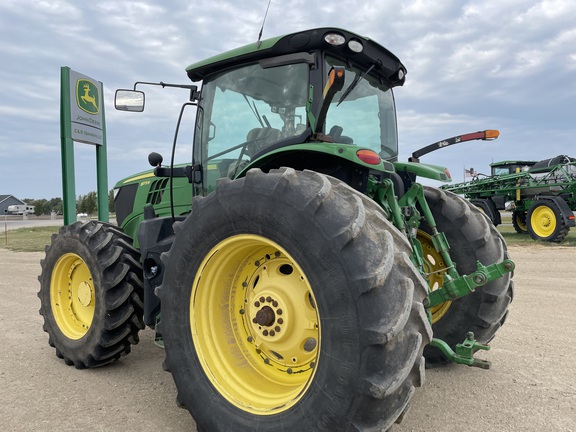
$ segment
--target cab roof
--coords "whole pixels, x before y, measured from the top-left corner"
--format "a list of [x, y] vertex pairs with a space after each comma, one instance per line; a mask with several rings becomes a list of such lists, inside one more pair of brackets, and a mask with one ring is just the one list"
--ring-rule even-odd
[[[211, 74], [248, 63], [256, 62], [274, 57], [287, 56], [286, 61], [290, 61], [290, 54], [310, 54], [316, 51], [321, 50], [341, 59], [348, 60], [364, 68], [374, 67], [371, 73], [379, 77], [391, 87], [402, 85], [405, 79], [406, 69], [397, 57], [388, 50], [370, 39], [342, 29], [326, 27], [302, 31], [257, 42], [223, 53], [193, 64], [186, 68], [187, 74], [192, 81], [199, 81]], [[326, 41], [326, 35], [335, 34], [342, 36], [344, 42], [338, 45], [331, 44]], [[362, 48], [360, 52], [352, 51], [350, 41], [356, 48], [360, 44]], [[306, 57], [292, 56], [293, 61], [305, 61]]]
[[489, 165], [492, 167], [498, 167], [514, 165], [530, 165], [528, 166], [534, 165], [537, 161], [516, 160], [508, 160], [506, 161], [494, 162]]

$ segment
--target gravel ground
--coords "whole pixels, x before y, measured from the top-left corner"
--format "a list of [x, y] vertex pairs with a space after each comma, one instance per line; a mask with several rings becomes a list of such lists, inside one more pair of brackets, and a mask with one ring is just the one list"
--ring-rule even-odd
[[[393, 427], [392, 432], [479, 430], [484, 432], [521, 431], [549, 431], [576, 432], [576, 342], [574, 335], [576, 322], [576, 248], [531, 246], [510, 248], [512, 259], [518, 264], [515, 276], [516, 293], [506, 325], [499, 331], [490, 351], [481, 354], [494, 363], [490, 371], [456, 365], [427, 371], [427, 381], [414, 397], [411, 410], [401, 424]], [[94, 370], [75, 370], [57, 359], [42, 328], [42, 319], [38, 313], [39, 306], [37, 277], [43, 253], [15, 253], [0, 248], [0, 347], [0, 423], [2, 431], [62, 431], [67, 430], [156, 432], [161, 431], [196, 431], [194, 421], [186, 411], [175, 405], [175, 389], [171, 376], [161, 369], [164, 352], [153, 344], [153, 330], [144, 331], [139, 345], [134, 347], [131, 354], [112, 365]]]

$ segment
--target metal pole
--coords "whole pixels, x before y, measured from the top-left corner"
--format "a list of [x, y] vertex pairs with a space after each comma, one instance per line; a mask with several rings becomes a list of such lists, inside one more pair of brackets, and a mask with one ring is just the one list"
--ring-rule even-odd
[[61, 146], [62, 168], [63, 207], [64, 225], [69, 225], [76, 221], [75, 177], [74, 164], [74, 142], [71, 138], [71, 116], [69, 103], [70, 99], [70, 68], [66, 67], [61, 67]]
[[109, 222], [108, 199], [107, 149], [104, 105], [103, 94], [103, 83], [100, 81], [101, 99], [102, 123], [102, 145], [96, 145], [96, 152], [97, 174], [97, 188], [98, 210], [98, 220], [104, 222]]

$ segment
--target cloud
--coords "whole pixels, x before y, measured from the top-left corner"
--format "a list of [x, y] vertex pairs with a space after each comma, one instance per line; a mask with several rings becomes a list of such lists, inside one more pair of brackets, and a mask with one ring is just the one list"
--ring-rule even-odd
[[[262, 37], [266, 38], [315, 27], [330, 26], [346, 28], [375, 40], [395, 53], [408, 68], [406, 85], [395, 90], [398, 110], [401, 156], [405, 158], [416, 148], [447, 137], [486, 128], [499, 128], [502, 134], [498, 142], [457, 146], [428, 155], [423, 162], [446, 164], [454, 171], [473, 162], [478, 170], [493, 159], [522, 157], [544, 158], [571, 151], [574, 132], [574, 101], [576, 97], [576, 27], [572, 21], [576, 13], [576, 3], [570, 0], [437, 1], [373, 2], [356, 0], [327, 2], [296, 0], [288, 3], [272, 0]], [[67, 66], [104, 82], [108, 136], [108, 155], [110, 184], [123, 177], [148, 168], [147, 153], [159, 150], [168, 161], [180, 104], [187, 99], [187, 91], [146, 87], [147, 100], [144, 114], [115, 112], [112, 102], [115, 88], [131, 88], [136, 81], [189, 83], [184, 68], [192, 63], [257, 40], [268, 2], [249, 0], [245, 2], [197, 0], [136, 1], [6, 0], [0, 3], [0, 54], [2, 61], [0, 95], [0, 152], [5, 168], [0, 173], [1, 192], [41, 199], [61, 195], [59, 102], [60, 96], [60, 66]], [[77, 145], [77, 170], [85, 174], [77, 178], [77, 193], [83, 194], [95, 189], [89, 177], [93, 171], [92, 146]], [[178, 146], [178, 158], [183, 161], [190, 157], [191, 130]]]

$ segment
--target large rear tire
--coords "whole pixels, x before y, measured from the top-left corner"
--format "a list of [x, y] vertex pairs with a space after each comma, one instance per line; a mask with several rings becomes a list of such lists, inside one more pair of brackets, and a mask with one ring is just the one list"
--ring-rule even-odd
[[219, 181], [216, 191], [205, 198], [195, 198], [189, 218], [175, 225], [176, 238], [170, 251], [161, 257], [166, 266], [163, 283], [157, 291], [162, 301], [162, 319], [159, 326], [164, 337], [167, 369], [172, 373], [178, 392], [178, 402], [189, 410], [201, 431], [359, 431], [386, 430], [405, 413], [415, 388], [423, 383], [423, 347], [432, 337], [422, 302], [428, 291], [424, 281], [409, 260], [410, 247], [403, 236], [386, 220], [379, 206], [337, 179], [309, 171], [283, 169], [266, 174], [258, 170], [250, 170], [244, 179]]
[[38, 295], [41, 302], [40, 314], [44, 317], [43, 329], [49, 334], [49, 344], [56, 349], [56, 355], [64, 360], [67, 365], [73, 365], [77, 368], [91, 368], [110, 363], [129, 353], [132, 345], [139, 342], [138, 331], [144, 328], [143, 319], [141, 268], [139, 261], [139, 252], [132, 247], [131, 239], [116, 226], [94, 221], [85, 223], [79, 222], [61, 228], [59, 233], [52, 236], [51, 244], [46, 247], [46, 256], [41, 262], [42, 271], [38, 279], [41, 285]]
[[[476, 270], [476, 262], [480, 261], [484, 265], [494, 264], [508, 258], [505, 241], [490, 221], [473, 204], [450, 192], [425, 186], [424, 193], [440, 232], [444, 232], [450, 245], [450, 255], [460, 274], [470, 274]], [[513, 297], [513, 284], [510, 273], [477, 289], [473, 293], [451, 302], [446, 302], [432, 309], [432, 316], [434, 337], [444, 340], [454, 349], [457, 344], [463, 342], [468, 332], [473, 332], [478, 342], [487, 343], [493, 339], [498, 329], [504, 324], [508, 311], [508, 307]], [[445, 265], [432, 246], [430, 237], [431, 229], [423, 224], [417, 238], [422, 242], [430, 275], [429, 282], [432, 291], [442, 285], [442, 278]], [[429, 366], [448, 362], [445, 356], [436, 348], [429, 346], [423, 351]]]

